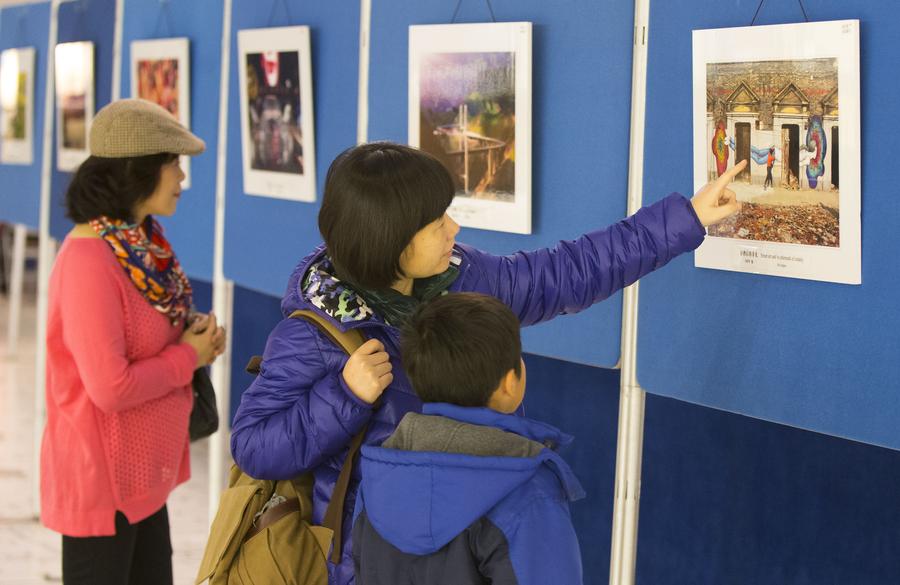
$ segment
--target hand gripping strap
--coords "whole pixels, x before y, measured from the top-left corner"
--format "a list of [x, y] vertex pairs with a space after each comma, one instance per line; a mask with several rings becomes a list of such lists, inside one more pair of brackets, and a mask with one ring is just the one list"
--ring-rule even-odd
[[[361, 448], [368, 424], [366, 425], [352, 438], [348, 453], [343, 463], [330, 500], [323, 519], [323, 526], [332, 530], [334, 535], [331, 558], [332, 564], [340, 564], [341, 558], [343, 537], [342, 532], [345, 502], [355, 458]], [[340, 347], [350, 356], [357, 349], [366, 341], [358, 329], [350, 329], [346, 331], [341, 331], [329, 320], [315, 312], [307, 310], [296, 310], [289, 317], [303, 319], [316, 325], [332, 342]]]

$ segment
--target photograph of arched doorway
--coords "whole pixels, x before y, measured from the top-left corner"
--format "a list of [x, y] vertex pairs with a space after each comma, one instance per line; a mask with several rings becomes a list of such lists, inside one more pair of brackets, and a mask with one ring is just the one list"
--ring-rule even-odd
[[859, 21], [847, 20], [808, 23], [694, 30], [692, 36], [694, 190], [698, 190], [739, 163], [745, 165], [728, 185], [741, 205], [740, 211], [707, 230], [708, 236], [694, 254], [697, 267], [857, 284], [861, 282], [861, 210]]
[[[714, 178], [733, 165], [747, 159], [748, 167], [736, 177], [733, 188], [744, 205], [741, 213], [711, 230], [709, 235], [742, 239], [836, 247], [840, 245], [840, 195], [838, 186], [833, 183], [832, 129], [838, 127], [838, 113], [826, 104], [826, 99], [836, 99], [838, 82], [837, 58], [818, 59], [706, 63], [706, 91], [712, 99], [707, 102], [713, 110], [708, 118], [709, 152], [708, 177]], [[716, 127], [725, 129], [726, 165], [721, 165], [722, 151], [715, 145]]]

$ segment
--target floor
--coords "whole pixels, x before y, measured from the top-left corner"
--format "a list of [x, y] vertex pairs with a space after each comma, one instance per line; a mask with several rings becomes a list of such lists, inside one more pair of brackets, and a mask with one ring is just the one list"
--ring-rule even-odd
[[[7, 333], [9, 314], [7, 298], [0, 294], [0, 585], [34, 585], [61, 582], [60, 550], [61, 540], [59, 535], [41, 526], [34, 514], [33, 479], [35, 347], [36, 321], [34, 271], [28, 271], [17, 355], [9, 355]], [[173, 559], [175, 583], [179, 585], [193, 583], [208, 533], [208, 452], [206, 440], [192, 446], [192, 479], [177, 489], [168, 500], [174, 553]]]

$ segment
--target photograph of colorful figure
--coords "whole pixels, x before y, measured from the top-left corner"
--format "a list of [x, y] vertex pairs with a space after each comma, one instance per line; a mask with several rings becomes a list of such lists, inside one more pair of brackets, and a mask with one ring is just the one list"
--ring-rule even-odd
[[252, 140], [252, 150], [251, 165], [253, 169], [298, 174], [304, 174], [301, 121], [299, 54], [295, 51], [266, 51], [258, 53], [249, 53], [246, 58], [247, 76], [247, 94]]

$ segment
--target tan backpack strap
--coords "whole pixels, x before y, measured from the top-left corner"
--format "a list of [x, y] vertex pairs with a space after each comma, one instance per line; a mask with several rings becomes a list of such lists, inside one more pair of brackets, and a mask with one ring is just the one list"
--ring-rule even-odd
[[332, 530], [334, 535], [331, 559], [332, 564], [340, 564], [341, 560], [343, 538], [342, 529], [344, 514], [344, 507], [355, 457], [360, 451], [368, 425], [366, 425], [352, 439], [348, 453], [344, 461], [323, 519], [322, 525]]
[[358, 329], [350, 329], [342, 331], [336, 327], [332, 321], [324, 317], [318, 313], [310, 310], [301, 310], [297, 309], [291, 314], [290, 318], [302, 319], [310, 322], [317, 326], [334, 343], [340, 347], [349, 355], [351, 354], [366, 341], [362, 334]]
[[[351, 440], [350, 446], [334, 488], [331, 499], [325, 513], [322, 525], [333, 531], [333, 542], [331, 560], [333, 564], [339, 564], [341, 560], [343, 538], [342, 529], [346, 496], [349, 487], [354, 461], [361, 448], [368, 425], [365, 425]], [[289, 317], [303, 319], [315, 324], [334, 343], [343, 349], [349, 356], [366, 341], [359, 329], [340, 330], [328, 319], [316, 312], [308, 310], [296, 310]]]
[[251, 357], [248, 363], [245, 367], [245, 372], [256, 375], [260, 373], [262, 361], [262, 356], [257, 355]]
[[250, 528], [244, 537], [243, 541], [245, 542], [282, 518], [293, 512], [301, 512], [301, 507], [299, 498], [290, 498], [270, 508], [263, 513]]

